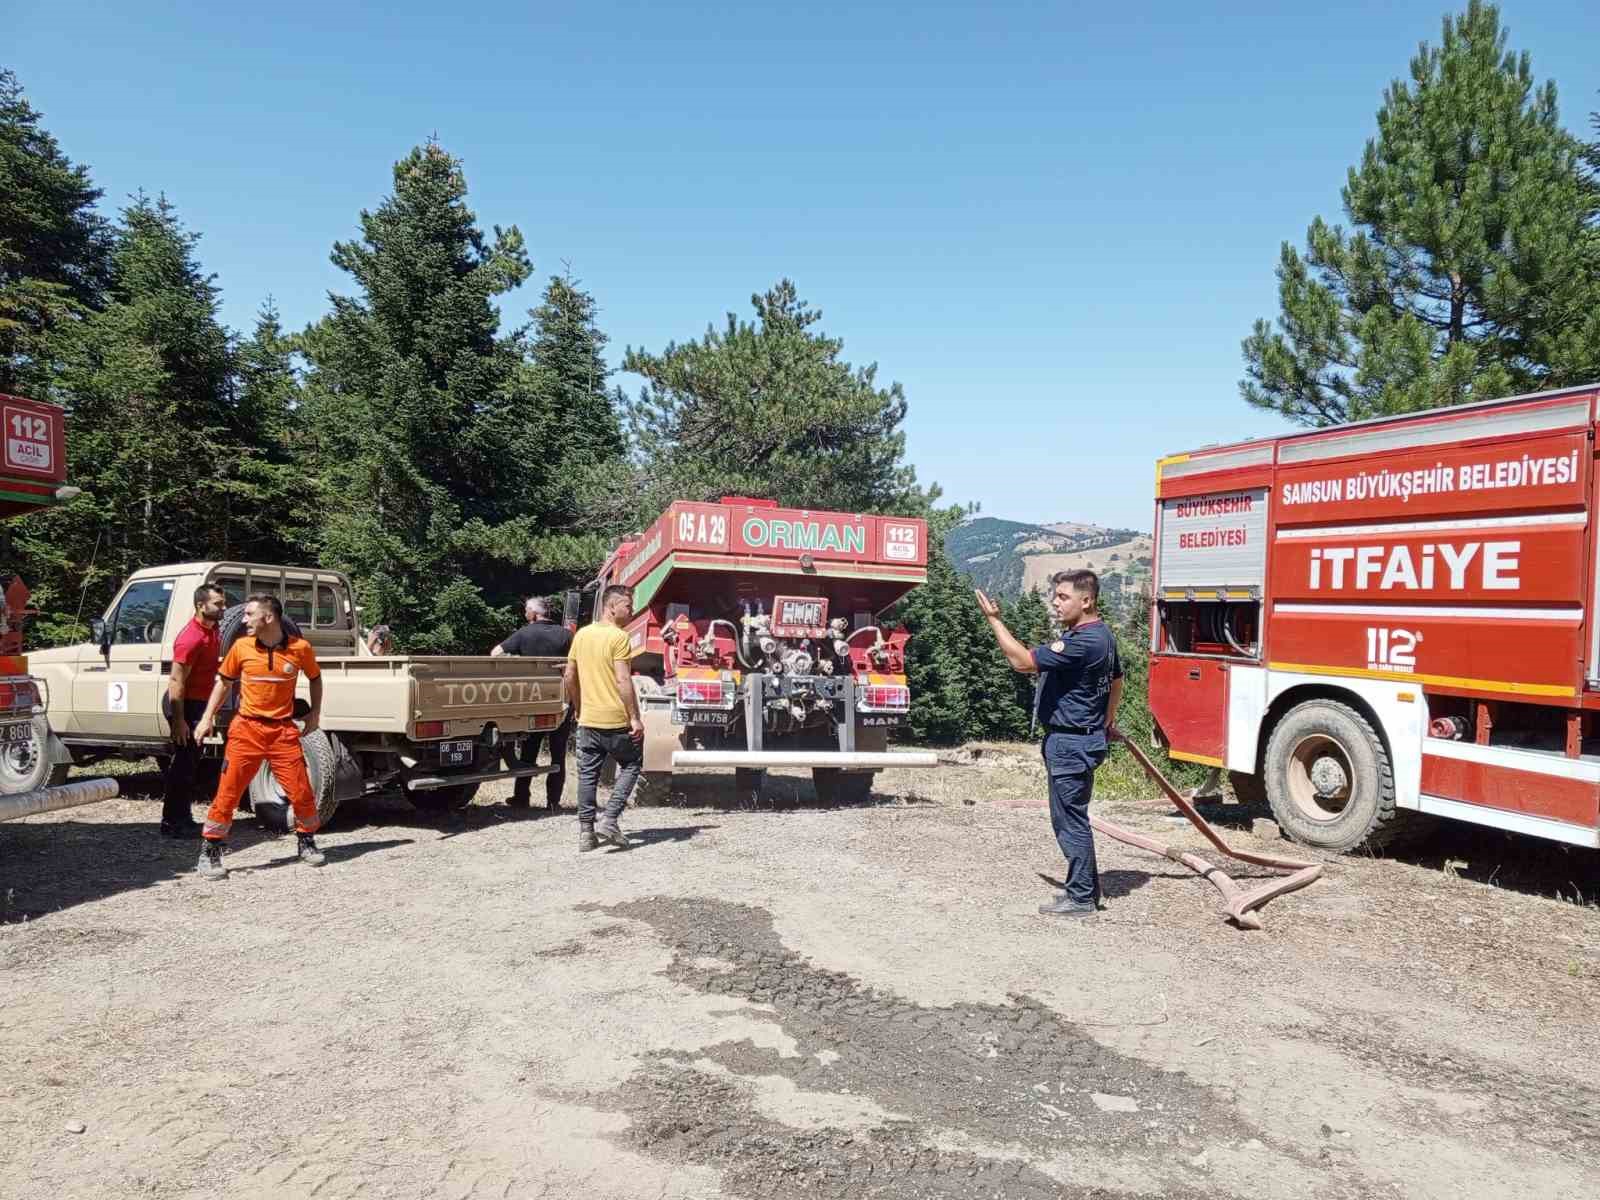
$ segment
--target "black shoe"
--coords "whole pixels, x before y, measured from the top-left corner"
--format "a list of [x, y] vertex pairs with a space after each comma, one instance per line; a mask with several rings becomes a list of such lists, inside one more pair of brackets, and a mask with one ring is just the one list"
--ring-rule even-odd
[[324, 865], [326, 861], [325, 854], [316, 846], [313, 834], [297, 833], [297, 857], [306, 864], [313, 867], [319, 867]]
[[1039, 906], [1039, 914], [1077, 917], [1084, 917], [1096, 914], [1099, 910], [1094, 903], [1074, 900], [1063, 895], [1048, 904]]
[[547, 799], [545, 808], [548, 812], [555, 813], [561, 811], [561, 803], [559, 798], [555, 799]]
[[630, 846], [626, 836], [615, 819], [603, 818], [596, 824], [595, 835], [598, 841], [602, 843], [607, 843], [621, 849], [626, 849]]
[[507, 801], [508, 807], [515, 809], [526, 809], [530, 807], [530, 798], [526, 795], [514, 795]]
[[584, 853], [596, 850], [599, 843], [592, 828], [586, 828], [580, 827], [578, 842], [578, 852]]
[[174, 839], [188, 840], [199, 836], [202, 828], [202, 824], [187, 818], [180, 821], [161, 820], [159, 831], [161, 836]]

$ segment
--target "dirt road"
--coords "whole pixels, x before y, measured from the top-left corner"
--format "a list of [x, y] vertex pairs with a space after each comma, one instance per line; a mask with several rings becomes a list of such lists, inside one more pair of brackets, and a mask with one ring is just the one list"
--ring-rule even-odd
[[[1600, 1175], [1600, 910], [1413, 864], [1342, 858], [1313, 887], [1270, 904], [1260, 934], [1224, 925], [1214, 890], [1178, 866], [1101, 841], [1109, 910], [1079, 923], [1035, 915], [1061, 871], [1043, 812], [994, 807], [991, 800], [1043, 792], [1031, 761], [991, 755], [972, 766], [884, 780], [868, 807], [816, 809], [803, 781], [772, 780], [776, 812], [677, 807], [629, 813], [636, 848], [578, 856], [573, 815], [518, 814], [487, 792], [459, 819], [429, 822], [394, 802], [325, 832], [326, 869], [299, 867], [289, 839], [262, 836], [242, 817], [224, 884], [192, 877], [193, 850], [157, 839], [150, 776], [129, 780], [135, 798], [0, 826], [0, 1063], [0, 1195], [8, 1197], [937, 1197], [1549, 1197], [1593, 1194]], [[1118, 801], [1103, 812], [1198, 847], [1156, 802]], [[1578, 886], [1595, 881], [1596, 855], [1571, 855]]]

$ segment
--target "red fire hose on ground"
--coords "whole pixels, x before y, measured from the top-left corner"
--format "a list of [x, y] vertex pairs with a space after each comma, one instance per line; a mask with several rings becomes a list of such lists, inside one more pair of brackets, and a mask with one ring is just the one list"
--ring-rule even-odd
[[1194, 807], [1190, 800], [1176, 789], [1137, 745], [1118, 732], [1109, 736], [1124, 745], [1163, 793], [1221, 854], [1251, 865], [1290, 872], [1264, 881], [1255, 887], [1245, 888], [1200, 856], [1091, 815], [1091, 828], [1109, 837], [1184, 865], [1212, 883], [1223, 895], [1227, 916], [1241, 929], [1258, 930], [1263, 926], [1257, 909], [1276, 897], [1303, 888], [1323, 875], [1322, 864], [1232, 849]]

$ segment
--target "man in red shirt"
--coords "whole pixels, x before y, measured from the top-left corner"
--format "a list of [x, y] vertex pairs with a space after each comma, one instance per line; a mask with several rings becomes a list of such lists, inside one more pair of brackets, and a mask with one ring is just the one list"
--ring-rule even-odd
[[199, 721], [215, 681], [220, 654], [219, 624], [227, 603], [221, 589], [207, 583], [194, 591], [195, 615], [179, 634], [174, 646], [172, 671], [162, 708], [169, 722], [172, 750], [167, 771], [160, 831], [164, 837], [192, 838], [198, 835], [202, 826], [192, 818], [193, 791], [200, 758], [198, 741], [192, 736], [192, 727]]
[[222, 855], [239, 799], [264, 762], [290, 799], [294, 811], [300, 861], [312, 866], [323, 866], [325, 857], [313, 840], [320, 821], [293, 715], [297, 683], [302, 676], [309, 684], [310, 711], [303, 722], [305, 735], [318, 728], [323, 691], [316, 655], [307, 639], [289, 634], [283, 627], [281, 600], [270, 593], [258, 593], [248, 598], [243, 615], [244, 631], [234, 640], [220, 666], [212, 693], [194, 733], [201, 741], [211, 733], [217, 713], [231, 685], [239, 685], [239, 708], [227, 731], [225, 766], [203, 828], [203, 847], [197, 865], [198, 874], [211, 880], [227, 877]]

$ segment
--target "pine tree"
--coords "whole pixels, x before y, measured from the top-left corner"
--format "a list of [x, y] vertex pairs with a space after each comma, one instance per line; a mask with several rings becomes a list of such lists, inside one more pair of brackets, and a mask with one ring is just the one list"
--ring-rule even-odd
[[905, 464], [903, 423], [908, 405], [900, 384], [878, 388], [875, 367], [855, 368], [840, 358], [844, 343], [817, 330], [822, 314], [801, 300], [793, 283], [785, 279], [765, 294], [751, 297], [757, 320], [745, 323], [730, 313], [722, 330], [708, 329], [703, 338], [653, 354], [629, 348], [623, 369], [642, 375], [647, 383], [630, 412], [630, 425], [646, 470], [642, 494], [645, 512], [678, 498], [710, 499], [725, 493], [759, 496], [794, 506], [849, 511], [916, 512], [925, 510], [939, 492], [918, 487], [913, 468]]
[[35, 629], [41, 640], [72, 634], [81, 587], [93, 612], [129, 571], [164, 562], [242, 555], [254, 547], [231, 533], [230, 506], [250, 502], [240, 487], [240, 465], [254, 452], [233, 408], [231, 338], [217, 321], [218, 289], [195, 259], [197, 236], [186, 230], [167, 201], [139, 198], [123, 212], [111, 259], [112, 276], [103, 307], [58, 330], [59, 360], [48, 397], [64, 404], [68, 417], [68, 462], [83, 495], [63, 508], [32, 515], [16, 525], [16, 544], [37, 605], [46, 614]]
[[298, 339], [310, 365], [305, 384], [306, 428], [315, 434], [312, 462], [325, 509], [320, 536], [321, 559], [354, 575], [370, 620], [390, 623], [404, 647], [423, 652], [481, 650], [501, 633], [517, 594], [525, 590], [538, 520], [537, 499], [546, 493], [549, 454], [527, 416], [537, 408], [519, 337], [501, 335], [494, 299], [523, 283], [533, 271], [519, 229], [495, 227], [492, 242], [483, 235], [466, 203], [467, 183], [460, 162], [431, 142], [395, 164], [392, 194], [374, 211], [361, 213], [361, 238], [335, 244], [331, 259], [359, 285], [359, 296], [333, 296], [333, 312]]
[[1528, 55], [1511, 53], [1495, 6], [1473, 0], [1463, 15], [1445, 18], [1440, 46], [1424, 45], [1410, 64], [1410, 82], [1392, 82], [1377, 115], [1378, 130], [1341, 193], [1352, 230], [1313, 221], [1304, 258], [1285, 242], [1278, 269], [1281, 310], [1276, 329], [1263, 319], [1243, 344], [1247, 375], [1239, 387], [1246, 402], [1312, 426], [1427, 408], [1582, 381], [1600, 369], [1600, 280], [1593, 227], [1596, 197], [1583, 178], [1580, 143], [1559, 126], [1554, 83], [1536, 86]]
[[41, 127], [39, 113], [29, 104], [14, 73], [0, 67], [0, 391], [27, 394], [45, 393], [55, 368], [51, 333], [100, 305], [109, 276], [111, 236], [107, 223], [93, 209], [102, 192], [92, 185], [86, 166], [74, 165], [61, 151], [54, 137]]
[[530, 357], [538, 373], [541, 396], [554, 419], [546, 435], [560, 439], [563, 467], [585, 466], [621, 458], [626, 447], [615, 401], [607, 386], [610, 372], [602, 353], [608, 340], [595, 323], [596, 307], [593, 297], [579, 287], [569, 271], [550, 280], [540, 306], [529, 313], [533, 320]]

